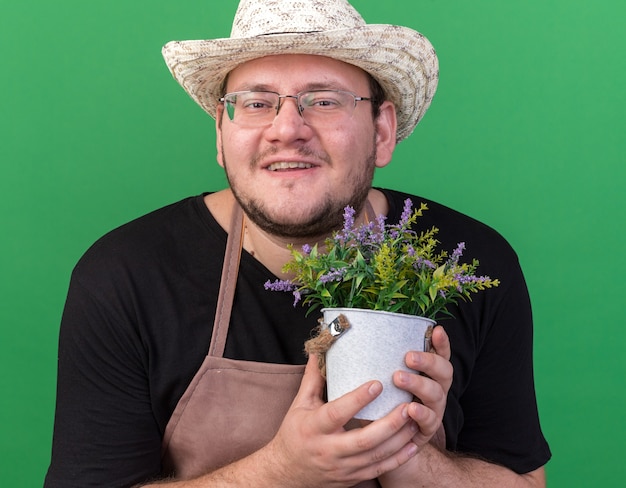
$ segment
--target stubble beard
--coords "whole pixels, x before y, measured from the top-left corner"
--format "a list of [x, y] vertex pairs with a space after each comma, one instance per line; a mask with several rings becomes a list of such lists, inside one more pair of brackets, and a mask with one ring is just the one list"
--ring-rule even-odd
[[[297, 223], [276, 221], [271, 218], [262, 199], [246, 196], [237, 186], [236, 182], [230, 177], [227, 162], [223, 161], [227, 179], [234, 196], [248, 218], [256, 225], [264, 231], [282, 239], [307, 240], [313, 242], [343, 227], [344, 208], [349, 205], [358, 213], [363, 209], [371, 187], [374, 175], [376, 159], [376, 148], [374, 143], [371, 151], [360, 170], [353, 174], [350, 181], [345, 181], [353, 190], [347, 194], [335, 196], [331, 195], [311, 211], [307, 219]], [[308, 151], [304, 148], [303, 155]]]

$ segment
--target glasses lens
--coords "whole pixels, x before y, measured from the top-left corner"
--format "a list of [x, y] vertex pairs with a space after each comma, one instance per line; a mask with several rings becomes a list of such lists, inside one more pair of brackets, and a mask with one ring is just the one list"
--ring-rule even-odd
[[327, 122], [331, 122], [339, 118], [349, 117], [353, 112], [355, 105], [355, 96], [349, 92], [341, 91], [327, 91], [314, 91], [301, 93], [299, 97], [299, 102], [301, 109], [303, 118], [309, 123], [314, 124], [322, 121]]
[[276, 114], [276, 108], [280, 99], [277, 94], [270, 92], [236, 92], [225, 95], [224, 100], [229, 118], [235, 124], [246, 126], [256, 126], [271, 122]]
[[231, 121], [233, 121], [235, 116], [235, 111], [236, 97], [233, 99], [226, 97], [224, 99], [225, 106], [227, 113], [228, 116]]
[[330, 112], [343, 110], [347, 107], [354, 105], [354, 98], [349, 92], [335, 91], [313, 91], [300, 94], [300, 104], [304, 108], [319, 112]]

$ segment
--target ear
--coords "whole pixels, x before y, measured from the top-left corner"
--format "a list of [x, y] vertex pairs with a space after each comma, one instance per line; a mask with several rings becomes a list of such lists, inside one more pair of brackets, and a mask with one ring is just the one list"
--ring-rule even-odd
[[381, 168], [387, 165], [391, 160], [396, 144], [396, 135], [397, 121], [395, 107], [390, 101], [386, 101], [381, 105], [379, 115], [375, 122], [376, 128], [376, 167]]
[[215, 124], [216, 126], [216, 157], [218, 164], [222, 167], [224, 167], [224, 157], [222, 149], [223, 148], [222, 139], [222, 117], [224, 108], [223, 104], [218, 104], [216, 108]]

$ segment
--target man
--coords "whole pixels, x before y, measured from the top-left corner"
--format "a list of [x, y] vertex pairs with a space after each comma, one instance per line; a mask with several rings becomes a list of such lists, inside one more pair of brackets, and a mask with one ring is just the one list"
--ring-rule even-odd
[[430, 104], [437, 83], [437, 59], [428, 41], [416, 32], [402, 27], [366, 25], [355, 9], [343, 0], [241, 0], [230, 39], [175, 42], [164, 47], [165, 60], [182, 87], [216, 120], [218, 161], [228, 175], [229, 189], [183, 200], [115, 230], [97, 242], [79, 262], [73, 274], [60, 334], [58, 397], [52, 460], [45, 486], [148, 486], [152, 483], [184, 487], [267, 486], [278, 487], [545, 486], [543, 466], [551, 456], [539, 426], [532, 374], [532, 326], [527, 291], [514, 252], [496, 232], [477, 222], [431, 201], [422, 222], [427, 228], [437, 223], [444, 246], [465, 240], [486, 273], [499, 278], [503, 285], [453, 309], [455, 317], [434, 330], [435, 354], [408, 352], [405, 362], [416, 374], [395, 373], [394, 383], [422, 401], [401, 405], [380, 420], [348, 429], [352, 417], [380, 393], [380, 383], [371, 381], [335, 401], [324, 403], [324, 383], [313, 356], [307, 361], [301, 350], [317, 320], [291, 305], [291, 297], [262, 289], [266, 280], [282, 276], [282, 265], [290, 258], [286, 245], [320, 242], [341, 225], [344, 206], [352, 204], [363, 221], [368, 205], [391, 222], [399, 219], [405, 194], [371, 187], [374, 170], [389, 163], [396, 143], [409, 135]]

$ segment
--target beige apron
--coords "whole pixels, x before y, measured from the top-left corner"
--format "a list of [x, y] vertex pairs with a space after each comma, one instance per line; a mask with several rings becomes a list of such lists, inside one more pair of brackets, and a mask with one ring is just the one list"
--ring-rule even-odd
[[[163, 442], [163, 474], [173, 474], [179, 479], [190, 479], [212, 471], [253, 453], [268, 443], [275, 435], [299, 388], [304, 370], [304, 365], [290, 365], [228, 359], [223, 356], [233, 302], [241, 252], [243, 219], [240, 207], [236, 204], [229, 230], [214, 326], [208, 354], [178, 403], [166, 427]], [[381, 486], [375, 479], [358, 484], [358, 488], [372, 488]]]

